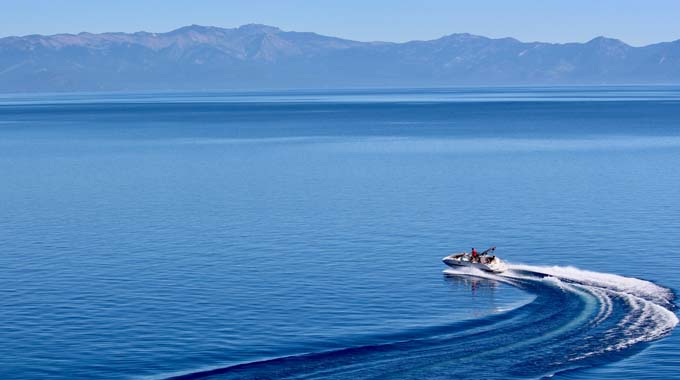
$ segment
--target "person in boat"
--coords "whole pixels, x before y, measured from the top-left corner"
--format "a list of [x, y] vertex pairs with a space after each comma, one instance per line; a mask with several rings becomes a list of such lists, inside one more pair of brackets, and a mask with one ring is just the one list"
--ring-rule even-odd
[[473, 247], [471, 250], [471, 262], [479, 262], [480, 260], [479, 255], [475, 248]]

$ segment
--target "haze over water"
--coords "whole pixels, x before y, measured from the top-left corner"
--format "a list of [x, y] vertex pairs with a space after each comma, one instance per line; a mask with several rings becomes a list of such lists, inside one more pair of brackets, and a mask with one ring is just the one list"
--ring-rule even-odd
[[[4, 379], [82, 378], [95, 379], [166, 378], [183, 374], [195, 378], [476, 378], [490, 370], [479, 362], [493, 362], [497, 378], [533, 378], [558, 372], [557, 379], [615, 378], [658, 379], [679, 378], [680, 341], [673, 327], [673, 295], [680, 287], [677, 247], [680, 243], [680, 87], [645, 87], [483, 88], [337, 91], [158, 93], [1, 96], [0, 101], [0, 317], [0, 376]], [[491, 246], [519, 272], [505, 279], [445, 275], [441, 257], [454, 252]], [[518, 276], [521, 268], [572, 277], [562, 283]], [[621, 275], [654, 283], [596, 275], [582, 270]], [[482, 338], [473, 338], [475, 330], [489, 327]], [[541, 266], [573, 266], [580, 269], [549, 269]], [[287, 360], [258, 361], [293, 356]]]

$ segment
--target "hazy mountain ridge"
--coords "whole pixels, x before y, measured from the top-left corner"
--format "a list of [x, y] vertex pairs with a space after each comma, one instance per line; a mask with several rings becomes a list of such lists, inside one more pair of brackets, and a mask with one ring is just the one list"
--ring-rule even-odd
[[251, 24], [231, 29], [195, 25], [184, 27], [165, 33], [124, 33], [35, 35], [0, 38], [0, 92], [49, 91], [132, 90], [315, 87], [491, 85], [521, 84], [680, 83], [680, 40], [634, 48], [617, 39], [598, 37], [586, 43], [559, 44], [536, 42], [522, 42], [512, 38], [493, 39], [469, 34], [453, 34], [433, 40], [399, 43], [354, 41], [304, 32], [288, 32], [271, 26]]

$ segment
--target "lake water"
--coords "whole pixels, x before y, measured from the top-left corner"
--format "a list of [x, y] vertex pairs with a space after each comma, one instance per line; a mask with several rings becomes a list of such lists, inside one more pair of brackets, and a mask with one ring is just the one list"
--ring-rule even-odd
[[[673, 300], [680, 283], [680, 87], [567, 87], [563, 88], [472, 88], [468, 89], [26, 95], [0, 95], [0, 374], [1, 379], [475, 379], [538, 378], [555, 374], [557, 379], [679, 379], [680, 344]], [[440, 258], [454, 252], [493, 246], [512, 268], [502, 276], [445, 271]]]

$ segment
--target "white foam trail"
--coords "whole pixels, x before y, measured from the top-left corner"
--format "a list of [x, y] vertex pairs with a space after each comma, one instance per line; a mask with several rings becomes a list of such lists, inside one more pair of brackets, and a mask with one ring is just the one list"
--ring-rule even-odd
[[564, 267], [556, 266], [537, 266], [513, 264], [508, 267], [513, 270], [522, 270], [535, 272], [570, 280], [586, 285], [592, 285], [597, 287], [609, 289], [637, 296], [652, 301], [657, 304], [670, 307], [673, 296], [671, 291], [648, 281], [613, 274], [596, 272], [581, 269], [571, 266]]
[[591, 291], [596, 297], [601, 305], [597, 315], [592, 322], [592, 325], [597, 325], [601, 322], [605, 320], [611, 315], [613, 308], [613, 303], [611, 298], [606, 290], [593, 288]]
[[446, 269], [442, 272], [449, 275], [463, 275], [476, 277], [488, 279], [497, 281], [505, 283], [512, 285], [516, 285], [512, 278], [498, 275], [496, 274], [471, 267], [462, 267], [454, 269], [450, 268]]
[[[472, 276], [520, 286], [529, 281], [561, 289], [565, 292], [564, 296], [579, 296], [584, 302], [574, 303], [576, 310], [569, 310], [569, 318], [554, 315], [544, 320], [557, 319], [555, 324], [546, 324], [540, 334], [535, 334], [523, 319], [524, 315], [518, 315], [517, 325], [509, 324], [504, 326], [518, 329], [520, 334], [529, 333], [529, 338], [493, 340], [484, 354], [491, 358], [502, 357], [504, 353], [525, 348], [531, 353], [537, 351], [538, 364], [547, 355], [556, 354], [550, 367], [561, 367], [560, 371], [581, 366], [575, 361], [610, 351], [617, 351], [641, 342], [651, 341], [667, 335], [678, 323], [678, 317], [670, 310], [673, 306], [673, 295], [671, 291], [647, 281], [610, 274], [582, 270], [574, 267], [547, 267], [523, 265], [511, 265], [508, 271], [501, 274], [489, 273], [473, 268], [444, 269], [445, 274]], [[390, 348], [398, 354], [394, 357], [390, 356], [366, 364], [360, 368], [352, 368], [361, 360], [359, 354], [351, 353], [351, 363], [337, 368], [336, 374], [348, 375], [381, 361], [383, 365], [394, 362], [401, 371], [406, 367], [400, 365], [401, 355], [415, 352], [409, 358], [416, 356], [426, 359], [436, 356], [429, 353], [430, 347], [409, 349], [395, 346]], [[482, 336], [480, 343], [484, 342], [497, 326], [491, 325], [462, 330], [469, 337]], [[323, 369], [311, 373], [315, 378], [334, 370], [332, 366], [328, 371]], [[177, 372], [177, 374], [193, 374], [197, 377], [202, 376], [201, 371]], [[455, 339], [446, 349], [453, 349], [456, 345]], [[448, 334], [435, 338], [452, 337], [456, 334]], [[457, 359], [453, 356], [448, 362], [455, 363]], [[553, 306], [543, 304], [539, 310]], [[485, 333], [480, 335], [473, 329], [479, 329]], [[216, 369], [227, 370], [231, 367], [217, 367]], [[554, 372], [542, 377], [553, 377]], [[541, 347], [545, 341], [548, 345]], [[304, 373], [294, 377], [300, 378]], [[442, 365], [439, 359], [436, 364]]]
[[630, 308], [630, 312], [617, 324], [617, 327], [621, 327], [629, 325], [631, 321], [636, 317], [640, 308], [640, 303], [637, 298], [629, 294], [621, 294], [620, 297], [627, 303]]
[[630, 309], [620, 321], [612, 328], [608, 330], [606, 336], [616, 340], [601, 349], [583, 354], [570, 360], [576, 360], [609, 351], [617, 351], [641, 342], [649, 342], [660, 338], [668, 334], [679, 322], [678, 318], [672, 310], [673, 292], [649, 281], [612, 274], [583, 270], [573, 267], [516, 265], [508, 265], [511, 270], [507, 276], [516, 277], [514, 271], [529, 271], [570, 281], [581, 286], [600, 302], [600, 310], [591, 323], [596, 325], [604, 321], [611, 316], [613, 309], [612, 297], [617, 297], [625, 301]]

